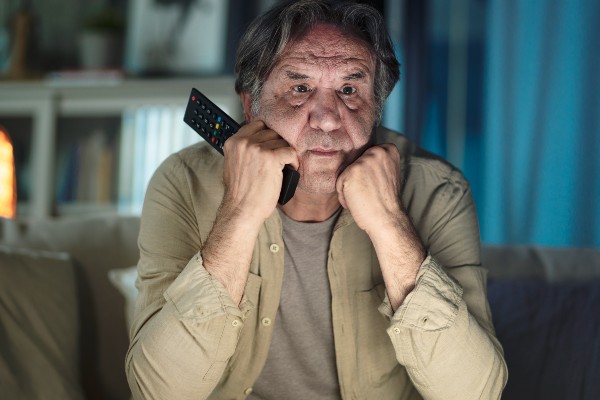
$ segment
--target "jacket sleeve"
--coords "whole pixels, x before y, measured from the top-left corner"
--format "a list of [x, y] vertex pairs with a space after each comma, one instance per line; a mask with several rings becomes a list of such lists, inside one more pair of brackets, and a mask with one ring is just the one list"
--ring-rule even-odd
[[391, 320], [387, 332], [395, 349], [397, 361], [404, 366], [417, 389], [425, 399], [499, 399], [507, 380], [507, 370], [501, 345], [495, 336], [490, 309], [487, 301], [486, 274], [479, 261], [479, 231], [475, 208], [469, 188], [457, 171], [454, 182], [452, 178], [436, 191], [428, 203], [422, 203], [427, 210], [419, 210], [428, 217], [418, 218], [417, 230], [426, 234], [422, 238], [429, 250], [429, 255], [420, 267], [415, 287], [393, 314], [387, 296], [379, 310]]
[[203, 399], [208, 397], [221, 378], [227, 362], [235, 350], [244, 319], [249, 307], [248, 302], [244, 297], [239, 307], [233, 303], [225, 288], [204, 269], [199, 251], [202, 246], [197, 219], [195, 215], [186, 167], [176, 155], [166, 160], [153, 177], [148, 187], [142, 215], [139, 239], [140, 259], [138, 265], [138, 279], [136, 283], [139, 290], [134, 321], [130, 334], [131, 340], [126, 360], [126, 373], [134, 399]]

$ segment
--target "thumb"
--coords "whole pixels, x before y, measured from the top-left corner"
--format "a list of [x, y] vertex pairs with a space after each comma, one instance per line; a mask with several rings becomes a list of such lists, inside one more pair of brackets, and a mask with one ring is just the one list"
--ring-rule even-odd
[[338, 199], [343, 208], [347, 209], [347, 204], [345, 198], [343, 189], [344, 185], [344, 175], [342, 174], [338, 179], [336, 183], [336, 190], [338, 195]]

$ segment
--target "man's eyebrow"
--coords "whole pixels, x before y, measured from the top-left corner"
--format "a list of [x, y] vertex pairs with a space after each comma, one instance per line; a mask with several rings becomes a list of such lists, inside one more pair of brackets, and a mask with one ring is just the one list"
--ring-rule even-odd
[[[285, 74], [288, 79], [295, 80], [306, 80], [310, 78], [308, 75], [294, 71], [290, 70], [285, 70]], [[348, 81], [357, 80], [362, 80], [366, 78], [367, 74], [362, 71], [356, 71], [358, 72], [351, 73], [343, 77], [343, 79]]]
[[366, 78], [366, 74], [364, 72], [360, 71], [353, 73], [348, 75], [344, 77], [344, 80], [361, 80]]
[[304, 74], [288, 70], [284, 72], [288, 78], [294, 80], [305, 80], [309, 78], [310, 77]]

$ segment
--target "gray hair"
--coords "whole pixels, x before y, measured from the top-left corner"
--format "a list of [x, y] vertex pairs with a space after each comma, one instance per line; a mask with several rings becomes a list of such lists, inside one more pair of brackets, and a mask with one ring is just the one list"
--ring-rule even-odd
[[259, 100], [264, 82], [274, 67], [287, 44], [305, 34], [318, 23], [334, 24], [345, 32], [354, 36], [361, 40], [370, 48], [376, 63], [374, 94], [375, 98], [375, 120], [379, 122], [385, 101], [400, 77], [399, 66], [382, 15], [371, 6], [350, 1], [319, 0], [284, 1], [253, 21], [240, 40], [235, 68], [236, 77], [235, 88], [238, 94], [244, 92], [252, 96], [252, 113], [257, 114], [260, 105]]

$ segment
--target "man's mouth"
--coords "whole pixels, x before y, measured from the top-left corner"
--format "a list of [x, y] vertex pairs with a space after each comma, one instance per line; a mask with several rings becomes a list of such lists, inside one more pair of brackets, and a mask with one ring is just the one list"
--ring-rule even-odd
[[337, 155], [339, 151], [338, 150], [330, 149], [319, 148], [315, 148], [308, 151], [313, 155], [323, 157], [328, 157]]

